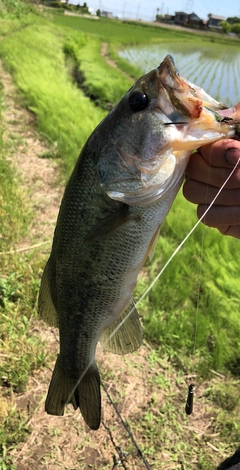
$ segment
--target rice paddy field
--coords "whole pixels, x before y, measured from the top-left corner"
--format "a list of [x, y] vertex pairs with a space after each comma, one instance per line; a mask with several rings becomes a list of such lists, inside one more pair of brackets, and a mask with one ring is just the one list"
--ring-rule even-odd
[[200, 44], [197, 46], [186, 43], [174, 44], [171, 42], [158, 45], [130, 47], [119, 51], [119, 55], [131, 63], [138, 66], [145, 73], [154, 68], [162, 59], [167, 54], [172, 54], [181, 75], [193, 83], [199, 85], [209, 94], [219, 101], [224, 103], [229, 106], [238, 102], [239, 98], [240, 57], [240, 46], [235, 46], [231, 47], [214, 43]]

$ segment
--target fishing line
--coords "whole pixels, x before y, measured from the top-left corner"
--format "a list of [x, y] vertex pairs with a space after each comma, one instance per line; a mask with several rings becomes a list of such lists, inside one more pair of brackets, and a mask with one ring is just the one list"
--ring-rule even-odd
[[[180, 250], [185, 243], [204, 218], [211, 208], [215, 202], [221, 192], [231, 177], [240, 162], [240, 157], [239, 159], [233, 168], [231, 172], [222, 185], [215, 196], [212, 201], [203, 214], [189, 232], [186, 236], [174, 251], [168, 260], [153, 280], [148, 287], [137, 301], [134, 306], [124, 318], [116, 327], [113, 331], [109, 336], [108, 340], [104, 341], [106, 342], [101, 344], [104, 349], [104, 347], [124, 323], [143, 300], [145, 298], [164, 272], [172, 260]], [[86, 370], [82, 373], [76, 386], [74, 389], [74, 391], [82, 379], [88, 369], [87, 367]], [[88, 367], [95, 361], [93, 360]]]
[[148, 294], [153, 287], [159, 279], [168, 266], [172, 260], [180, 250], [185, 243], [209, 211], [215, 202], [221, 192], [231, 177], [239, 163], [240, 158], [235, 165], [231, 172], [216, 194], [212, 201], [203, 214], [185, 237], [172, 254], [168, 260], [145, 291], [135, 304], [135, 305], [121, 322], [117, 326], [113, 331], [106, 342], [102, 344], [103, 348], [112, 337], [124, 323], [132, 313], [138, 306]]
[[151, 469], [148, 462], [144, 456], [137, 443], [128, 425], [123, 419], [116, 405], [113, 401], [108, 391], [104, 385], [102, 381], [101, 380], [101, 385], [105, 392], [109, 400], [113, 407], [121, 422], [121, 423], [127, 432], [133, 444], [137, 451], [137, 455], [141, 458], [145, 465], [147, 469], [147, 470], [151, 470]]
[[[200, 262], [199, 273], [198, 280], [199, 278], [197, 294], [197, 298], [196, 302], [197, 302], [195, 317], [195, 323], [194, 334], [193, 347], [192, 356], [194, 356], [195, 355], [197, 339], [198, 323], [199, 304], [200, 302], [200, 293], [201, 277], [202, 273], [203, 255], [203, 247], [204, 243], [205, 231], [203, 231], [201, 243]], [[205, 199], [205, 205], [207, 205], [208, 191], [209, 186], [210, 170], [210, 166], [208, 167], [207, 180], [207, 187]], [[212, 153], [212, 148], [211, 146], [210, 156], [209, 163], [211, 163]]]
[[[109, 337], [108, 340], [103, 343], [102, 345], [103, 349], [104, 347], [112, 337], [124, 323], [132, 313], [136, 307], [140, 304], [150, 291], [159, 279], [168, 266], [172, 260], [204, 218], [211, 208], [215, 202], [221, 192], [233, 174], [238, 165], [240, 161], [240, 157], [239, 159], [228, 176], [225, 181], [220, 188], [210, 204], [207, 208], [203, 214], [189, 232], [172, 254], [161, 270], [159, 272], [149, 286], [138, 300], [135, 305], [121, 323], [119, 323]], [[80, 383], [86, 372], [90, 366], [94, 362], [94, 358], [89, 365], [81, 375], [76, 385], [73, 389], [71, 394], [69, 395], [68, 402], [72, 395]], [[143, 460], [147, 469], [150, 470], [150, 468], [142, 453], [140, 450], [139, 454]], [[112, 403], [116, 412], [120, 418], [122, 423], [124, 423], [118, 410], [115, 404]], [[134, 439], [129, 429], [128, 434]], [[104, 389], [109, 396], [110, 396], [105, 388]], [[138, 447], [136, 442], [137, 449]], [[103, 385], [101, 381], [102, 387]]]
[[[195, 318], [194, 331], [193, 348], [191, 356], [194, 357], [195, 355], [197, 341], [198, 329], [199, 306], [200, 302], [200, 291], [202, 271], [203, 259], [203, 251], [204, 243], [205, 231], [203, 231], [201, 240], [200, 255], [199, 271], [198, 278], [198, 284], [196, 300]], [[187, 415], [191, 415], [193, 411], [194, 384], [193, 386], [192, 382], [188, 387], [188, 392], [187, 399], [185, 407], [185, 412]], [[209, 165], [207, 176], [207, 187], [205, 199], [205, 205], [207, 205], [208, 193], [209, 182], [210, 172], [210, 167]], [[211, 148], [210, 159], [209, 163], [211, 163], [212, 150]]]

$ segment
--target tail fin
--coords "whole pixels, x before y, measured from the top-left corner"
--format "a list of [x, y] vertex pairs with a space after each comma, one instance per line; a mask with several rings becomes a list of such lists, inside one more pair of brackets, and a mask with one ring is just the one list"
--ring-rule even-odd
[[64, 414], [64, 406], [71, 402], [75, 410], [79, 407], [86, 423], [91, 429], [96, 430], [99, 428], [101, 419], [101, 403], [100, 378], [98, 370], [95, 362], [89, 366], [85, 374], [79, 383], [77, 379], [69, 376], [66, 374], [60, 364], [59, 356], [58, 356], [52, 376], [45, 404], [45, 410], [48, 414], [60, 416]]

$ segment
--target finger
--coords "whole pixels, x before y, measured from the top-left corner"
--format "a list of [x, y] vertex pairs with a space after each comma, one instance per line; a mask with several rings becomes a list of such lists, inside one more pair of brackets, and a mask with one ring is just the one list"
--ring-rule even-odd
[[235, 121], [240, 121], [240, 101], [235, 107], [235, 111], [230, 115], [232, 119], [237, 120]]
[[220, 206], [215, 205], [210, 208], [206, 214], [205, 213], [208, 206], [202, 204], [198, 206], [197, 211], [198, 219], [203, 217], [202, 222], [206, 225], [213, 227], [219, 228], [221, 226], [228, 226], [232, 225], [236, 226], [239, 225], [240, 217], [240, 206], [230, 206], [226, 207]]
[[[183, 194], [186, 199], [193, 203], [198, 204], [210, 204], [216, 196], [219, 189], [215, 187], [190, 179], [185, 182], [183, 186]], [[236, 189], [227, 190], [229, 189], [223, 189], [218, 196], [215, 203], [217, 205], [227, 206], [231, 206], [240, 205], [240, 188]]]
[[[204, 159], [202, 155], [199, 151], [192, 154], [186, 170], [187, 177], [189, 178], [214, 187], [219, 188], [224, 184], [226, 180], [229, 176], [233, 168], [226, 164], [222, 167], [213, 167], [209, 165], [205, 158]], [[225, 189], [231, 189], [240, 188], [240, 167], [237, 167], [230, 179], [226, 184]], [[240, 150], [239, 153], [240, 156]], [[228, 168], [225, 167], [228, 166]]]
[[232, 236], [239, 239], [240, 237], [240, 225], [232, 225], [234, 226], [229, 225], [225, 225], [221, 227], [218, 227], [218, 230], [224, 235]]
[[211, 166], [229, 168], [233, 166], [237, 163], [240, 158], [240, 143], [238, 140], [230, 139], [224, 139], [201, 147], [197, 150], [202, 156]]

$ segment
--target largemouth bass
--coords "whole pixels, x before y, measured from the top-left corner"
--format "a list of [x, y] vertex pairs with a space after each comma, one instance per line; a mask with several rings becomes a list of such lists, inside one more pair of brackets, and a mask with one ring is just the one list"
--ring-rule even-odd
[[39, 296], [39, 313], [46, 322], [59, 328], [60, 338], [60, 350], [53, 373], [45, 405], [46, 413], [63, 416], [65, 404], [72, 403], [75, 410], [79, 407], [85, 421], [91, 429], [98, 429], [101, 419], [100, 377], [95, 360], [96, 345], [100, 339], [106, 349], [116, 353], [126, 353], [135, 350], [141, 345], [142, 333], [139, 318], [132, 299], [132, 293], [137, 281], [137, 277], [147, 257], [152, 257], [161, 226], [180, 187], [191, 151], [202, 145], [226, 137], [231, 137], [238, 133], [238, 125], [233, 121], [222, 120], [217, 111], [224, 108], [201, 89], [183, 79], [176, 70], [172, 56], [167, 56], [159, 67], [140, 78], [90, 136], [81, 153], [65, 190], [58, 217], [51, 253], [43, 274]]

